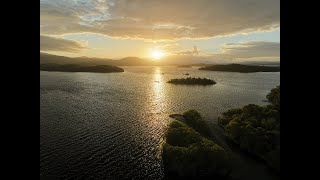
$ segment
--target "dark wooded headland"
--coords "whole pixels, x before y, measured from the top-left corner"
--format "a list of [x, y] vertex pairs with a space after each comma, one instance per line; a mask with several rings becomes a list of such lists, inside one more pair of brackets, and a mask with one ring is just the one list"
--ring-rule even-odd
[[40, 70], [45, 71], [49, 71], [68, 72], [90, 72], [103, 73], [120, 72], [124, 72], [124, 69], [120, 68], [120, 67], [105, 65], [88, 66], [84, 66], [72, 64], [67, 65], [49, 64], [40, 64]]
[[257, 72], [280, 72], [280, 67], [262, 66], [247, 65], [237, 64], [231, 64], [227, 65], [215, 65], [203, 67], [199, 68], [199, 70], [217, 71], [232, 72], [250, 73]]
[[[163, 148], [163, 152], [162, 156], [164, 165], [165, 176], [174, 179], [177, 177], [195, 177], [223, 179], [227, 178], [237, 166], [232, 166], [235, 162], [232, 155], [221, 146], [219, 145], [214, 133], [210, 128], [208, 124], [196, 110], [189, 110], [181, 115], [179, 114], [173, 114], [169, 116], [174, 119], [169, 126], [166, 133], [166, 141]], [[266, 96], [271, 104], [264, 106], [260, 106], [252, 104], [247, 105], [242, 108], [228, 110], [222, 114], [218, 121], [219, 126], [223, 128], [227, 138], [236, 144], [239, 148], [264, 160], [269, 167], [280, 173], [280, 86], [275, 88]]]
[[231, 109], [224, 113], [218, 120], [218, 124], [224, 129], [226, 134], [228, 138], [236, 144], [242, 149], [265, 160], [268, 166], [280, 172], [280, 85], [272, 90], [266, 97], [272, 104], [265, 106], [260, 106], [253, 104], [246, 105], [242, 108], [235, 109]]
[[213, 80], [204, 78], [193, 78], [187, 77], [189, 78], [173, 79], [172, 79], [166, 83], [180, 84], [193, 85], [212, 85], [217, 83]]
[[165, 173], [166, 177], [174, 179], [181, 178], [181, 177], [188, 178], [200, 177], [205, 178], [214, 178], [221, 179], [228, 176], [232, 169], [230, 155], [220, 146], [213, 140], [212, 133], [207, 123], [202, 118], [198, 112], [194, 110], [190, 110], [181, 115], [181, 120], [173, 120], [166, 133], [166, 143], [164, 144], [162, 157], [163, 159]]

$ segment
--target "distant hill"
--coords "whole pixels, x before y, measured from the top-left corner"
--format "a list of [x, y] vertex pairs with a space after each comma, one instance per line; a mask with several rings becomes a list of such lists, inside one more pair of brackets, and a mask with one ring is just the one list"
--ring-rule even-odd
[[120, 72], [124, 72], [124, 69], [123, 69], [119, 67], [107, 65], [102, 65], [88, 66], [84, 66], [72, 64], [63, 65], [59, 64], [40, 64], [40, 70], [44, 71], [48, 71], [67, 72], [90, 72], [103, 73]]
[[91, 58], [85, 57], [77, 57], [75, 58], [62, 56], [54, 55], [40, 52], [40, 64], [69, 64], [86, 65], [90, 66], [95, 65], [108, 65], [110, 64], [112, 60], [110, 59]]
[[240, 64], [240, 62], [237, 64], [252, 65], [257, 65], [272, 66], [280, 66], [280, 61], [246, 61], [242, 62]]
[[155, 64], [153, 62], [149, 60], [145, 60], [137, 57], [125, 57], [127, 58], [123, 58], [118, 60], [114, 60], [110, 63], [112, 63], [112, 65], [123, 66], [146, 66]]
[[148, 59], [144, 59], [136, 57], [128, 57], [116, 60], [110, 59], [97, 58], [83, 57], [68, 57], [49, 54], [40, 52], [40, 64], [76, 64], [85, 66], [102, 65], [125, 66], [153, 66], [160, 65], [158, 66], [165, 65], [189, 65], [202, 66], [210, 64], [204, 59], [200, 57], [175, 56], [172, 56], [166, 57], [160, 61], [153, 61]]
[[[148, 59], [144, 59], [137, 57], [126, 57], [118, 60], [102, 58], [82, 57], [68, 57], [49, 54], [40, 52], [40, 64], [75, 64], [85, 66], [103, 65], [122, 66], [166, 66], [170, 65], [175, 66], [187, 65], [194, 66], [206, 66], [218, 64], [225, 64], [225, 62], [221, 60], [222, 61], [213, 61], [206, 58], [207, 57], [196, 56], [174, 55], [165, 57], [159, 61], [155, 61]], [[281, 64], [278, 62], [273, 62], [252, 61], [242, 62], [238, 64], [253, 65], [277, 66]]]
[[216, 65], [208, 66], [200, 68], [198, 69], [201, 70], [216, 71], [233, 72], [249, 73], [256, 72], [280, 72], [280, 67], [262, 66], [247, 65], [237, 64], [229, 64], [227, 65]]
[[59, 65], [66, 64], [74, 64], [86, 66], [101, 65], [125, 66], [141, 66], [152, 65], [156, 64], [155, 62], [148, 60], [143, 59], [136, 57], [128, 57], [117, 60], [109, 59], [96, 58], [84, 57], [76, 57], [72, 58], [72, 57], [59, 56], [40, 52], [40, 64], [61, 64]]

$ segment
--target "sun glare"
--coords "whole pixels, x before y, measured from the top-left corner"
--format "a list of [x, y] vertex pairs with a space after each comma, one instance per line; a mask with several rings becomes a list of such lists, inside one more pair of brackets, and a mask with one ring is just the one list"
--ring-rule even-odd
[[164, 55], [164, 54], [165, 53], [160, 50], [153, 50], [151, 53], [152, 58], [156, 59], [157, 60], [161, 59]]

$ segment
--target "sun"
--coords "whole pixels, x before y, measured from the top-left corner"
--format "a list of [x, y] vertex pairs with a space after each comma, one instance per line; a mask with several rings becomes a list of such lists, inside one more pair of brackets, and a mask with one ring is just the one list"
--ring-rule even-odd
[[165, 55], [163, 51], [159, 50], [152, 50], [151, 54], [152, 58], [153, 58], [157, 60], [161, 59], [164, 55]]

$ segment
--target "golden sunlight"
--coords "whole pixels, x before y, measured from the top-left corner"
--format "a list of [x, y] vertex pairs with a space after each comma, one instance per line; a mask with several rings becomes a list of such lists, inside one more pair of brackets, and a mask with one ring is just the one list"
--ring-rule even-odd
[[157, 60], [161, 59], [164, 55], [165, 55], [163, 51], [159, 50], [152, 50], [151, 54], [152, 58], [153, 58]]

